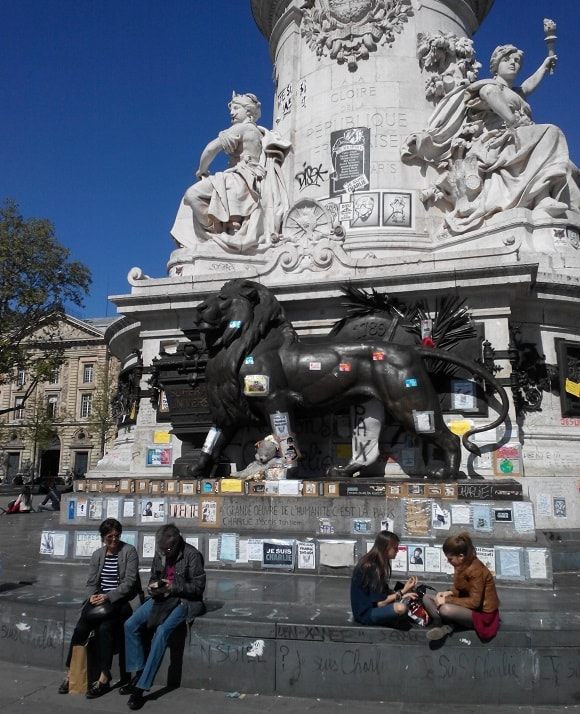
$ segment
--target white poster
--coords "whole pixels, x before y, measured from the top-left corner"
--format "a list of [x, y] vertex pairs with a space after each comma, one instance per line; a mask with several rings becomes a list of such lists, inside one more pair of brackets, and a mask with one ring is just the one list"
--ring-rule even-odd
[[238, 563], [248, 563], [249, 560], [248, 555], [248, 539], [240, 539], [238, 543], [238, 553], [236, 561]]
[[408, 569], [411, 572], [424, 572], [425, 568], [424, 559], [424, 546], [420, 545], [408, 545], [409, 560]]
[[263, 540], [261, 539], [250, 538], [247, 542], [248, 561], [262, 561], [263, 544]]
[[141, 523], [163, 523], [165, 520], [165, 500], [163, 499], [148, 498], [141, 501], [140, 507], [141, 519]]
[[133, 518], [135, 515], [135, 502], [132, 500], [124, 500], [123, 505], [123, 518]]
[[319, 541], [320, 553], [320, 564], [332, 567], [347, 567], [355, 564], [355, 541]]
[[102, 541], [99, 533], [90, 531], [91, 532], [75, 532], [74, 539], [74, 557], [90, 557], [94, 551], [102, 546]]
[[537, 515], [547, 517], [551, 516], [552, 510], [552, 499], [550, 494], [544, 493], [538, 493], [536, 498], [537, 510]]
[[497, 547], [496, 557], [499, 559], [499, 570], [498, 575], [507, 578], [521, 578], [521, 548], [515, 547]]
[[433, 501], [432, 508], [432, 527], [437, 530], [449, 530], [451, 523], [451, 515], [449, 510], [443, 508], [437, 503]]
[[529, 577], [532, 579], [547, 579], [547, 562], [548, 554], [546, 549], [527, 549], [529, 573]]
[[494, 547], [490, 547], [476, 546], [476, 553], [478, 558], [490, 571], [494, 575], [496, 574], [495, 551]]
[[315, 542], [297, 542], [297, 566], [299, 569], [314, 570], [316, 569], [316, 557]]
[[67, 544], [67, 538], [68, 534], [66, 532], [44, 531], [41, 534], [40, 551], [40, 555], [58, 556], [62, 557], [66, 556]]
[[395, 557], [391, 562], [392, 570], [395, 571], [400, 571], [407, 572], [408, 568], [408, 560], [407, 553], [408, 555], [408, 550], [406, 545], [399, 545], [398, 551]]
[[219, 544], [219, 538], [209, 538], [208, 543], [208, 561], [214, 562], [219, 560], [218, 552]]
[[103, 516], [103, 499], [99, 498], [100, 499], [91, 499], [89, 502], [89, 510], [88, 515], [89, 519], [94, 520], [102, 520]]
[[155, 534], [146, 534], [143, 536], [142, 549], [142, 558], [153, 558], [155, 553]]
[[451, 379], [452, 410], [473, 410], [475, 407], [475, 386], [472, 381], [460, 379]]
[[451, 505], [451, 517], [453, 525], [466, 525], [470, 524], [471, 520], [471, 509], [469, 505], [463, 505], [460, 504], [456, 505]]
[[84, 498], [78, 498], [76, 506], [76, 518], [83, 518], [87, 517], [88, 513], [88, 499]]
[[119, 520], [120, 518], [120, 511], [121, 499], [117, 498], [106, 498], [105, 504], [106, 518], [113, 518]]
[[516, 532], [521, 533], [535, 531], [535, 525], [532, 504], [529, 502], [514, 502], [513, 504], [514, 524]]
[[225, 561], [236, 562], [238, 553], [239, 534], [230, 533], [222, 533], [218, 539], [218, 560]]
[[441, 557], [442, 551], [440, 547], [430, 546], [425, 547], [425, 571], [437, 573], [441, 572]]

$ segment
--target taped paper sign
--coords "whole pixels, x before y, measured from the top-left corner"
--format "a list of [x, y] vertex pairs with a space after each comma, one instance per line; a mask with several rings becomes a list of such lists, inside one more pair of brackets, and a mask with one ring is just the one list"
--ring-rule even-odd
[[354, 216], [354, 204], [351, 202], [347, 202], [339, 205], [339, 222], [349, 221], [353, 220]]
[[344, 184], [345, 191], [348, 193], [352, 193], [369, 185], [369, 182], [365, 175], [361, 175], [349, 182]]
[[281, 438], [289, 436], [290, 430], [290, 421], [288, 412], [281, 412], [280, 411], [270, 415], [270, 420], [272, 427], [272, 431], [275, 436]]
[[211, 427], [206, 437], [202, 450], [203, 453], [211, 454], [216, 443], [218, 439], [221, 434], [221, 430], [214, 427]]
[[249, 375], [244, 377], [244, 394], [247, 396], [261, 396], [269, 394], [269, 376], [265, 375]]
[[433, 411], [419, 411], [413, 410], [413, 417], [416, 431], [419, 433], [432, 433], [435, 431], [434, 424], [435, 423]]

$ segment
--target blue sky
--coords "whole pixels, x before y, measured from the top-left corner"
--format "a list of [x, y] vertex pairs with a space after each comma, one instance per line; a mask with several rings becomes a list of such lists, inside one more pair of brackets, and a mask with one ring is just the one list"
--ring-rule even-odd
[[[181, 196], [191, 182], [200, 152], [208, 141], [229, 124], [227, 105], [232, 91], [257, 93], [263, 104], [262, 125], [271, 126], [273, 99], [272, 67], [267, 44], [253, 21], [249, 0], [0, 0], [0, 199], [15, 198], [26, 217], [48, 218], [55, 224], [58, 240], [71, 249], [72, 257], [87, 264], [93, 272], [93, 285], [84, 310], [75, 312], [77, 317], [114, 316], [116, 307], [107, 302], [107, 295], [129, 293], [126, 275], [132, 266], [139, 266], [151, 277], [165, 277], [167, 260], [174, 245], [169, 234]], [[543, 18], [548, 15], [558, 23], [558, 66], [531, 98], [535, 121], [559, 124], [567, 136], [572, 159], [580, 163], [580, 93], [578, 89], [580, 6], [578, 0], [498, 0], [474, 39], [479, 61], [484, 65], [479, 77], [487, 77], [488, 58], [495, 45], [512, 42], [525, 50], [524, 73], [533, 71], [544, 57]]]

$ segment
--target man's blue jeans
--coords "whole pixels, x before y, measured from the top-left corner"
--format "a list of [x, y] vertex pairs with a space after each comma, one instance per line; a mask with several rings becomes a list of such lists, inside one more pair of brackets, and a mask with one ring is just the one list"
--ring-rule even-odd
[[164, 622], [157, 627], [152, 638], [149, 654], [146, 660], [143, 638], [145, 628], [154, 603], [154, 599], [149, 599], [135, 611], [131, 617], [125, 622], [125, 652], [126, 670], [131, 673], [143, 671], [135, 687], [144, 690], [149, 690], [162, 661], [170, 636], [175, 629], [186, 620], [187, 608], [183, 602], [171, 611]]

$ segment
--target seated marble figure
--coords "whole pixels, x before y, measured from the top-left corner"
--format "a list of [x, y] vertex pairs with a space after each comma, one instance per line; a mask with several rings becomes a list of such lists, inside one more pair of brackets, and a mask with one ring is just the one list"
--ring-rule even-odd
[[[255, 253], [261, 242], [279, 232], [283, 216], [288, 209], [288, 200], [279, 167], [290, 145], [273, 132], [256, 125], [262, 111], [260, 103], [254, 94], [234, 94], [229, 106], [232, 125], [207, 144], [201, 155], [196, 175], [199, 182], [188, 188], [181, 202], [171, 235], [179, 246], [197, 252], [200, 242], [212, 241], [225, 251], [232, 253]], [[222, 151], [229, 156], [229, 168], [210, 176], [209, 166]]]
[[578, 169], [571, 163], [566, 139], [558, 127], [548, 124], [534, 124], [530, 106], [526, 99], [537, 87], [547, 73], [553, 70], [557, 60], [556, 55], [549, 55], [535, 72], [518, 87], [514, 86], [522, 65], [523, 52], [511, 44], [495, 48], [490, 61], [491, 78], [474, 82], [467, 87], [458, 87], [443, 98], [434, 111], [425, 130], [409, 137], [403, 150], [403, 160], [433, 165], [440, 175], [435, 187], [425, 193], [424, 200], [432, 199], [448, 209], [445, 216], [445, 226], [450, 233], [460, 234], [477, 228], [493, 214], [513, 208], [524, 208], [541, 211], [553, 217], [563, 216], [567, 210], [580, 211], [580, 191], [578, 183]]

